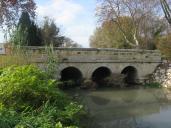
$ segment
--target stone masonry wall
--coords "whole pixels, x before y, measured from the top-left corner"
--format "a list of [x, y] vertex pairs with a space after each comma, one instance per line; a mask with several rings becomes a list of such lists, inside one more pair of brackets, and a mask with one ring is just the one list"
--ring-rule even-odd
[[152, 76], [152, 78], [153, 82], [157, 82], [161, 84], [163, 86], [161, 87], [171, 88], [171, 63], [165, 63], [167, 62], [163, 63], [157, 67], [155, 71]]
[[[102, 48], [54, 48], [54, 52], [58, 58], [58, 61], [63, 63], [64, 62], [83, 62], [87, 63], [91, 62], [97, 62], [101, 63], [103, 62], [107, 63], [116, 62], [116, 63], [121, 62], [125, 62], [130, 63], [128, 62], [135, 63], [160, 63], [161, 61], [161, 55], [159, 51], [155, 50], [147, 50], [129, 49], [120, 49]], [[28, 50], [30, 54], [35, 54], [39, 55], [40, 59], [36, 58], [38, 57], [34, 58], [37, 60], [42, 60], [42, 62], [46, 60], [46, 54], [45, 47], [34, 47], [31, 46], [27, 47], [22, 47], [22, 49]], [[11, 47], [7, 47], [6, 50], [7, 54], [11, 51]]]

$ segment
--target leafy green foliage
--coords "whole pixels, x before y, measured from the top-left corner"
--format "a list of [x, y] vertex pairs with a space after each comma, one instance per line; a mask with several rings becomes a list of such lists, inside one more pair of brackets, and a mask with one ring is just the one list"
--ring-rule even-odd
[[23, 12], [19, 20], [19, 22], [16, 28], [13, 32], [11, 36], [11, 41], [14, 45], [25, 46], [40, 46], [42, 41], [41, 38], [42, 38], [41, 35], [41, 31], [39, 27], [32, 21], [31, 20], [29, 14], [27, 12]]
[[[120, 24], [119, 28], [117, 23], [112, 21], [104, 21], [100, 27], [96, 28], [96, 29], [94, 33], [90, 38], [90, 45], [91, 47], [104, 48], [110, 48], [127, 49], [134, 48], [136, 47], [129, 45], [131, 44], [126, 41], [128, 40], [131, 42], [135, 42], [134, 39], [134, 35], [132, 31], [136, 30], [135, 29], [135, 27], [133, 23], [132, 22], [131, 17], [125, 16], [121, 16], [123, 17], [118, 17], [117, 20], [119, 20]], [[158, 20], [154, 22], [149, 22], [153, 24], [149, 25], [147, 24], [149, 23], [145, 23], [145, 25], [141, 25], [144, 27], [146, 25], [147, 28], [144, 28], [139, 30], [141, 34], [136, 36], [137, 40], [138, 40], [139, 44], [138, 48], [143, 49], [147, 49], [152, 50], [156, 49], [156, 41], [165, 30], [166, 32], [166, 25], [162, 20]], [[121, 31], [120, 27], [124, 28], [123, 29], [124, 31], [124, 33]], [[126, 35], [126, 39], [125, 39], [124, 35]]]
[[49, 75], [35, 66], [31, 65], [26, 65], [24, 66], [13, 66], [6, 68], [2, 69], [0, 76], [0, 127], [9, 128], [14, 128], [12, 127], [21, 128], [68, 128], [76, 128], [79, 124], [80, 117], [84, 112], [81, 105], [75, 102], [72, 102], [71, 99], [58, 89], [57, 86], [58, 82], [54, 80], [49, 78]]
[[[96, 29], [94, 33], [95, 34], [90, 37], [90, 45], [91, 47], [104, 48], [130, 48], [132, 47], [128, 45], [124, 39], [123, 35], [119, 28], [118, 28], [117, 24], [111, 21], [106, 21], [100, 26], [102, 27], [96, 28]], [[130, 41], [131, 39], [132, 41], [130, 31], [132, 31], [133, 27], [134, 26], [130, 25], [132, 23], [129, 23], [130, 19], [125, 17], [124, 19], [126, 20], [122, 20], [122, 26], [125, 28], [127, 28], [126, 34], [128, 35]]]
[[82, 106], [81, 106], [76, 103], [71, 103], [62, 110], [53, 105], [48, 102], [41, 107], [32, 111], [25, 112], [23, 111], [22, 113], [18, 113], [12, 109], [8, 109], [4, 108], [0, 110], [0, 127], [5, 128], [14, 128], [12, 127], [19, 128], [77, 128], [77, 126], [79, 126], [80, 115], [77, 113], [81, 113], [82, 109]]
[[151, 88], [161, 88], [161, 84], [160, 84], [156, 82], [152, 83], [149, 83], [144, 85], [144, 87]]
[[6, 109], [1, 103], [0, 108], [0, 127], [3, 128], [12, 128], [16, 125], [14, 124], [17, 124], [19, 120], [19, 117], [17, 113], [12, 109]]
[[82, 106], [76, 105], [78, 104], [73, 105], [73, 103], [72, 103], [67, 106], [62, 110], [58, 109], [55, 105], [49, 104], [49, 102], [45, 103], [42, 108], [37, 111], [33, 111], [32, 113], [22, 113], [21, 119], [19, 123], [16, 125], [19, 127], [28, 128], [26, 127], [31, 126], [37, 128], [54, 128], [59, 122], [64, 126], [78, 126], [79, 124], [78, 122], [79, 120], [76, 115], [79, 113], [82, 108]]
[[60, 96], [62, 95], [55, 93], [57, 92], [55, 88], [56, 85], [54, 80], [52, 80], [48, 79], [47, 75], [43, 72], [34, 66], [26, 66], [18, 67], [12, 66], [14, 67], [5, 68], [2, 73], [0, 77], [0, 102], [4, 104], [5, 106], [9, 107], [13, 107], [20, 110], [20, 109], [24, 109], [28, 107], [38, 107], [48, 100], [53, 101], [58, 96], [56, 95]]

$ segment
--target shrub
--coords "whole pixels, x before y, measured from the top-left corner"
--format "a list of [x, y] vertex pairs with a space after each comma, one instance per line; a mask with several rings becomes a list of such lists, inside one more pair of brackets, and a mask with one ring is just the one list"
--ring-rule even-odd
[[164, 58], [171, 60], [171, 34], [166, 34], [168, 35], [162, 36], [162, 37], [158, 39], [157, 46], [157, 47], [160, 51], [162, 54]]
[[161, 84], [160, 84], [156, 82], [152, 83], [146, 83], [144, 86], [144, 87], [149, 88], [161, 88]]
[[60, 123], [59, 122], [61, 123], [63, 127], [73, 126], [75, 127], [79, 125], [78, 121], [80, 120], [76, 118], [77, 113], [79, 113], [82, 108], [77, 104], [74, 105], [76, 106], [72, 106], [72, 103], [66, 106], [62, 111], [59, 109], [54, 105], [49, 104], [49, 102], [48, 102], [42, 106], [41, 109], [33, 111], [34, 112], [28, 113], [22, 113], [21, 119], [20, 122], [15, 126], [19, 127], [20, 126], [22, 128], [34, 127], [35, 128], [55, 128], [56, 125]]
[[72, 126], [71, 128], [76, 128], [79, 124], [80, 117], [84, 111], [83, 112], [82, 106], [74, 102], [67, 96], [57, 88], [58, 82], [54, 80], [49, 78], [49, 75], [35, 66], [31, 65], [27, 65], [25, 66], [13, 66], [5, 68], [1, 71], [0, 78], [0, 127], [5, 128], [35, 128], [63, 128], [67, 127]]
[[3, 128], [13, 128], [19, 121], [19, 117], [17, 113], [12, 109], [6, 109], [1, 103], [0, 108], [0, 127]]
[[67, 81], [61, 81], [58, 85], [59, 88], [65, 90], [66, 89], [70, 89], [74, 87], [76, 87], [76, 82], [73, 80], [69, 80]]
[[[48, 77], [45, 72], [42, 71], [35, 66], [31, 65], [26, 65], [28, 66], [19, 66], [21, 67], [14, 66], [6, 68], [3, 70], [0, 76], [0, 102], [4, 104], [7, 107], [13, 107], [19, 110], [17, 111], [23, 110], [29, 107], [37, 108], [41, 106], [44, 103], [48, 101], [53, 102], [57, 99], [58, 99], [58, 103], [60, 102], [61, 106], [62, 105], [64, 101], [62, 99], [65, 95], [59, 91], [56, 87], [56, 81], [48, 78]], [[67, 100], [66, 97], [65, 100]]]

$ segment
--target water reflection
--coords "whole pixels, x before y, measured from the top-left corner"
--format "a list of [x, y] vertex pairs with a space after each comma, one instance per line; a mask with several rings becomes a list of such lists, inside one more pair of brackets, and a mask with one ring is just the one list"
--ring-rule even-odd
[[89, 91], [90, 92], [80, 91], [78, 92], [83, 102], [87, 108], [88, 111], [91, 116], [91, 120], [88, 121], [87, 126], [89, 128], [171, 128], [171, 105], [167, 98], [166, 94], [165, 94], [164, 90], [160, 89], [139, 89], [121, 90], [101, 89], [103, 90]]

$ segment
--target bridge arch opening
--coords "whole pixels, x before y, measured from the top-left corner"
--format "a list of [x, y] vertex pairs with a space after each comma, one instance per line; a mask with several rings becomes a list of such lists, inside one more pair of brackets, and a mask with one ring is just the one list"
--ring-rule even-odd
[[61, 71], [61, 80], [64, 84], [64, 86], [66, 86], [66, 89], [69, 85], [71, 87], [80, 86], [82, 81], [82, 74], [80, 70], [74, 67], [68, 67], [64, 69]]
[[109, 68], [105, 67], [100, 67], [98, 68], [93, 72], [92, 77], [92, 81], [93, 81], [99, 86], [105, 86], [105, 78], [110, 76], [111, 74], [111, 72]]
[[128, 86], [132, 86], [137, 84], [138, 83], [137, 78], [138, 80], [138, 72], [136, 68], [132, 66], [128, 66], [126, 67], [122, 70], [121, 74], [124, 74], [125, 76], [124, 81]]

